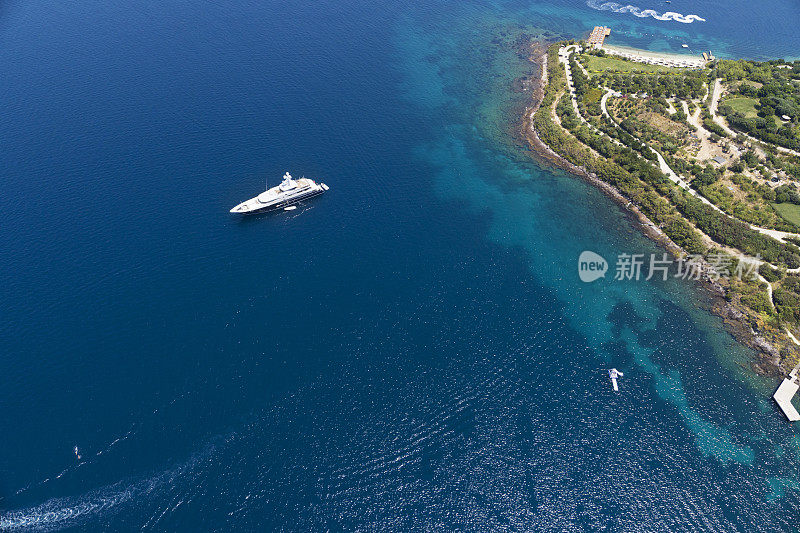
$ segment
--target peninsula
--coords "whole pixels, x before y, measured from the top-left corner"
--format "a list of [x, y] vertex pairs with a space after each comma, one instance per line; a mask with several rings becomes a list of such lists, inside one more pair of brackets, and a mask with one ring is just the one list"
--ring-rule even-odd
[[[725, 318], [734, 334], [761, 354], [753, 366], [761, 373], [785, 375], [797, 366], [800, 356], [800, 208], [800, 62], [771, 61], [717, 60], [710, 51], [699, 56], [664, 55], [605, 46], [609, 28], [597, 27], [587, 41], [565, 41], [533, 48], [532, 60], [541, 65], [541, 77], [532, 106], [526, 110], [522, 132], [539, 157], [590, 180], [638, 216], [646, 233], [666, 246], [677, 257], [692, 256], [702, 265], [703, 278], [725, 301], [716, 311]], [[750, 270], [751, 276], [725, 275]]]

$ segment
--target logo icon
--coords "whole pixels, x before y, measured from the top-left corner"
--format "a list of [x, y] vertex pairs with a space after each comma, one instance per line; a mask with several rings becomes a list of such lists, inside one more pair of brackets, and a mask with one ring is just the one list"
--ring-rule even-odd
[[578, 273], [581, 281], [588, 283], [605, 276], [608, 269], [608, 263], [603, 257], [596, 253], [591, 251], [584, 251], [579, 255], [578, 268]]

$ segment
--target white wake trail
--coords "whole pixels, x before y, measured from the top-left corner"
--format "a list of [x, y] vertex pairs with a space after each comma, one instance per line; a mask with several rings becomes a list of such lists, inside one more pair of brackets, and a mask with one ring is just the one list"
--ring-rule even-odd
[[619, 3], [610, 1], [602, 2], [599, 0], [588, 0], [587, 5], [594, 9], [604, 11], [611, 11], [617, 13], [629, 13], [637, 17], [642, 18], [651, 17], [660, 21], [674, 21], [688, 24], [696, 21], [704, 22], [707, 20], [695, 14], [685, 15], [674, 12], [665, 12], [661, 14], [652, 9], [643, 9], [639, 7], [631, 5], [623, 5]]
[[95, 516], [130, 500], [141, 491], [141, 487], [116, 487], [94, 492], [79, 498], [57, 498], [35, 507], [10, 512], [0, 517], [0, 530], [5, 531], [30, 530], [43, 531], [50, 531], [76, 525], [76, 521]]
[[125, 504], [136, 501], [172, 486], [178, 477], [189, 475], [194, 470], [203, 466], [215, 449], [214, 444], [209, 444], [203, 450], [192, 457], [186, 462], [148, 478], [133, 482], [120, 482], [74, 497], [54, 498], [36, 506], [12, 511], [0, 515], [0, 531], [33, 531], [42, 532], [59, 530], [69, 527], [78, 527], [87, 520], [94, 517], [103, 516], [116, 511]]

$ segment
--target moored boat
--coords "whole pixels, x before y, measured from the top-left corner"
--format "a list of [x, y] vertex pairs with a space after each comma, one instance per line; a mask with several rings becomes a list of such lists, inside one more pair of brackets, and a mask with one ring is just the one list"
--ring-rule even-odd
[[317, 183], [313, 180], [303, 177], [296, 180], [287, 172], [286, 172], [280, 185], [268, 189], [257, 196], [239, 204], [229, 211], [235, 214], [256, 214], [286, 208], [307, 199], [321, 194], [329, 189], [325, 183]]

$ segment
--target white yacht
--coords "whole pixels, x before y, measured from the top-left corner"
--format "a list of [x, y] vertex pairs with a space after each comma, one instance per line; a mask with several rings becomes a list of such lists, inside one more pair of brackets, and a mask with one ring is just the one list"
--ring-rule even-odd
[[293, 179], [290, 174], [286, 172], [280, 185], [268, 189], [257, 196], [239, 204], [229, 211], [236, 214], [255, 214], [284, 208], [304, 200], [321, 194], [329, 189], [325, 183], [318, 183], [308, 178]]

